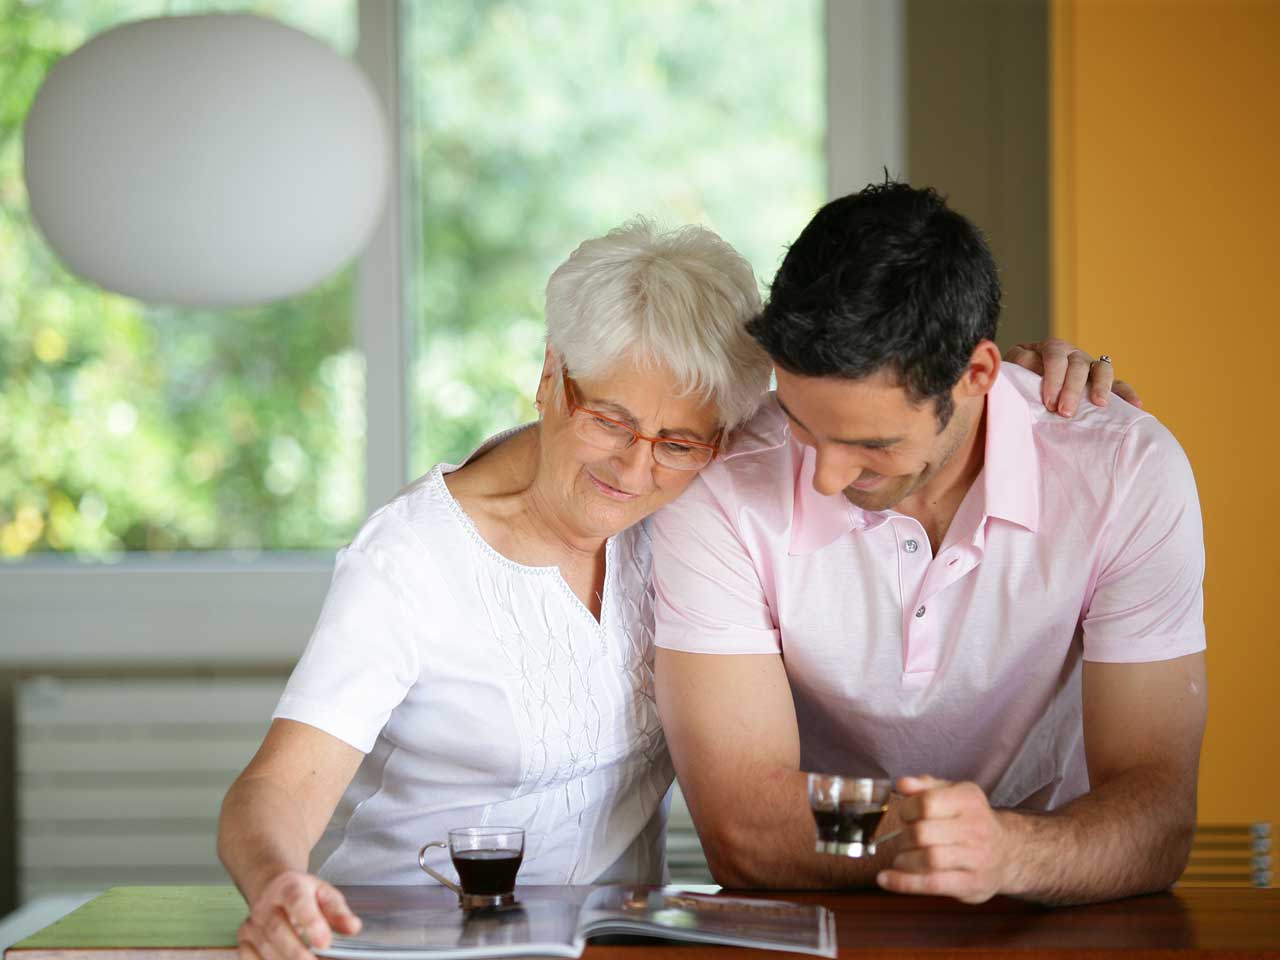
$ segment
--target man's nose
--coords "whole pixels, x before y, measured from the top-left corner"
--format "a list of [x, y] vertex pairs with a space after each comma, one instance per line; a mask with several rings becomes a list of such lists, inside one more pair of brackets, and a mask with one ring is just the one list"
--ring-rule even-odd
[[813, 486], [818, 493], [829, 496], [839, 494], [862, 474], [866, 468], [856, 458], [849, 455], [836, 456], [828, 453], [818, 452], [816, 458]]

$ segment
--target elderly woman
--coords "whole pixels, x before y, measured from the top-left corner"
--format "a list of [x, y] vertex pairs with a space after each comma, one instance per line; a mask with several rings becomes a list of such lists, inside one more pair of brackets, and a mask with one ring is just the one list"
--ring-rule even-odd
[[[350, 934], [360, 925], [331, 883], [421, 883], [417, 847], [459, 825], [510, 824], [526, 828], [522, 882], [568, 884], [662, 879], [666, 795], [673, 776], [653, 697], [649, 534], [642, 520], [680, 494], [766, 395], [771, 366], [743, 328], [760, 304], [751, 267], [715, 234], [693, 226], [663, 234], [639, 220], [580, 246], [552, 275], [547, 290], [548, 347], [536, 395], [540, 419], [490, 439], [460, 466], [439, 465], [374, 514], [339, 558], [319, 622], [278, 706], [262, 748], [225, 797], [218, 853], [253, 909], [240, 934], [244, 956], [281, 960], [307, 957], [305, 943], [327, 946], [331, 928]], [[313, 877], [307, 859], [335, 811], [341, 840]], [[1067, 392], [1078, 396], [1085, 366], [1077, 362]]]

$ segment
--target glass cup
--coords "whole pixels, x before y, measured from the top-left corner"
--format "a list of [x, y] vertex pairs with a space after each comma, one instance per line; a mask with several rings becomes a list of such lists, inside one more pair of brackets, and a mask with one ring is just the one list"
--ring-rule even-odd
[[[462, 909], [504, 906], [515, 904], [514, 890], [516, 877], [523, 858], [524, 832], [521, 828], [485, 826], [453, 829], [448, 832], [448, 841], [431, 841], [420, 849], [418, 858], [421, 869], [458, 895]], [[426, 852], [435, 847], [447, 848], [459, 880], [455, 883], [426, 864]]]
[[875, 855], [877, 842], [884, 843], [898, 833], [876, 838], [875, 832], [888, 807], [893, 781], [889, 779], [810, 773], [808, 777], [808, 797], [817, 832], [815, 850], [820, 853], [856, 858]]

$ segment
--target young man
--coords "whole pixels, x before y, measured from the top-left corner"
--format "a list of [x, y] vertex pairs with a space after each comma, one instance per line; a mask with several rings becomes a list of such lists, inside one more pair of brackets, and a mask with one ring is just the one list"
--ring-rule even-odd
[[[1084, 902], [1166, 888], [1185, 866], [1194, 822], [1197, 769], [1206, 709], [1200, 512], [1190, 466], [1172, 435], [1152, 417], [1123, 402], [1084, 407], [1072, 420], [1045, 411], [1035, 375], [1002, 364], [994, 339], [1001, 295], [995, 265], [980, 232], [932, 191], [887, 182], [824, 206], [790, 249], [752, 332], [776, 362], [777, 394], [732, 447], [654, 521], [658, 702], [676, 768], [716, 879], [731, 886], [814, 887], [871, 883], [903, 893], [944, 894], [975, 903], [1001, 893], [1054, 903]], [[903, 831], [868, 861], [817, 855], [802, 770], [896, 777], [900, 796], [879, 832]]]

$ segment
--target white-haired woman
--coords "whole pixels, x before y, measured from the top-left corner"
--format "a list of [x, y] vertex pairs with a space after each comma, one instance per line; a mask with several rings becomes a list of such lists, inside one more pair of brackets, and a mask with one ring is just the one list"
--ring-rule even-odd
[[[664, 800], [673, 776], [653, 697], [649, 536], [643, 520], [682, 492], [737, 426], [753, 414], [768, 388], [770, 362], [743, 329], [760, 304], [751, 267], [715, 234], [694, 226], [662, 234], [642, 219], [581, 245], [551, 277], [547, 291], [548, 346], [537, 393], [540, 421], [494, 436], [460, 466], [439, 465], [372, 516], [339, 558], [318, 625], [282, 696], [262, 748], [225, 797], [218, 853], [252, 908], [240, 936], [246, 960], [305, 960], [304, 940], [323, 947], [333, 928], [349, 934], [359, 925], [332, 883], [420, 883], [417, 847], [453, 827], [491, 823], [524, 826], [527, 835], [522, 883], [657, 882], [663, 875]], [[308, 857], [336, 809], [342, 837], [315, 877], [307, 873]]]

